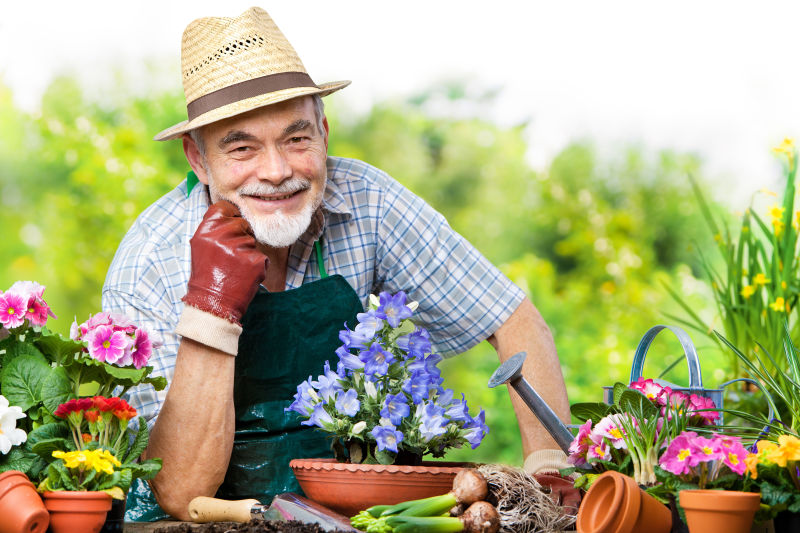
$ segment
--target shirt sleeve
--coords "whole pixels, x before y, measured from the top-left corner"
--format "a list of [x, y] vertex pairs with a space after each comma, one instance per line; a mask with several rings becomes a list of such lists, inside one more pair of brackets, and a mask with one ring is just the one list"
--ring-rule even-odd
[[391, 182], [382, 201], [377, 251], [376, 274], [378, 289], [392, 292], [405, 291], [410, 300], [420, 302], [415, 322], [427, 329], [437, 352], [447, 356], [465, 351], [494, 334], [526, 297], [524, 292], [507, 278], [464, 238], [452, 229], [442, 215], [397, 182]]

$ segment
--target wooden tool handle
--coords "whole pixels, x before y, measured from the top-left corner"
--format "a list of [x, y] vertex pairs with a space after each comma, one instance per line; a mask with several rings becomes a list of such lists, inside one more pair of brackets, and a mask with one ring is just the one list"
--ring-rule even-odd
[[200, 496], [195, 498], [189, 503], [188, 510], [191, 520], [197, 523], [231, 521], [244, 523], [250, 521], [251, 517], [251, 508], [254, 506], [260, 506], [260, 502], [254, 499], [236, 500], [234, 501]]

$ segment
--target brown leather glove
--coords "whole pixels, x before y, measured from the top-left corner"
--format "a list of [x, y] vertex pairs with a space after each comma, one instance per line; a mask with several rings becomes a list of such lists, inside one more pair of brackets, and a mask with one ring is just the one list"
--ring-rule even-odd
[[238, 208], [226, 199], [210, 206], [190, 241], [192, 269], [188, 285], [188, 291], [183, 300], [185, 304], [240, 325], [241, 319], [254, 296], [260, 284], [265, 278], [268, 259], [258, 248], [250, 225], [241, 215]]
[[573, 480], [567, 477], [563, 477], [559, 474], [535, 474], [534, 477], [542, 486], [550, 489], [550, 496], [554, 503], [564, 508], [565, 513], [577, 515], [578, 510], [581, 499], [581, 491], [573, 486]]

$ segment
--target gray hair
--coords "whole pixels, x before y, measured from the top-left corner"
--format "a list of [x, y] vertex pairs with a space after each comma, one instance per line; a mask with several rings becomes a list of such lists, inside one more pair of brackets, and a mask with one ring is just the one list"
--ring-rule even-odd
[[[324, 126], [323, 122], [325, 117], [324, 112], [324, 102], [319, 94], [311, 95], [313, 101], [317, 128], [320, 135], [322, 135], [324, 131]], [[188, 133], [190, 137], [196, 145], [200, 154], [204, 161], [206, 156], [206, 146], [201, 131], [203, 126], [190, 130]]]

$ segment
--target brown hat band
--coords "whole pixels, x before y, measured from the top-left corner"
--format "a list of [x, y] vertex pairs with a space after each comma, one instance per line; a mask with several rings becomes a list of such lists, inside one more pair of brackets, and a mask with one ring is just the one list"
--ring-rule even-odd
[[202, 96], [187, 104], [187, 114], [190, 121], [207, 112], [226, 105], [253, 97], [281, 90], [299, 87], [317, 87], [309, 75], [303, 72], [282, 72], [244, 81], [215, 91]]

